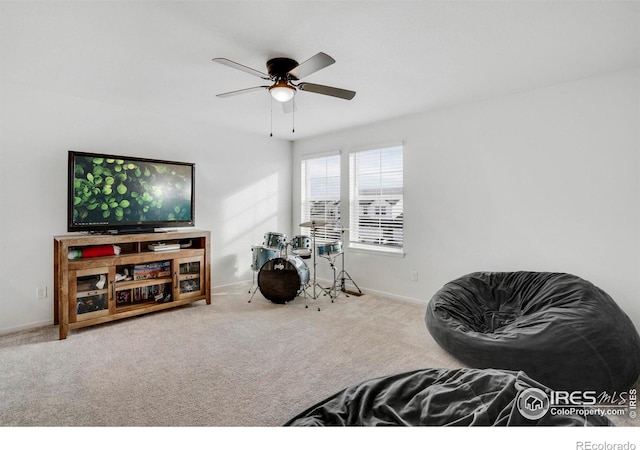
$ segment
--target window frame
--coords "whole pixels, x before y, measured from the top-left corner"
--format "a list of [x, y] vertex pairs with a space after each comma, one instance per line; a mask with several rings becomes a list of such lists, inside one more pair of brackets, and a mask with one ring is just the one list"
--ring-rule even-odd
[[[314, 219], [327, 220], [334, 219], [339, 226], [330, 226], [318, 228], [315, 233], [316, 244], [321, 244], [338, 241], [342, 239], [342, 227], [341, 221], [343, 213], [342, 190], [342, 153], [338, 151], [305, 155], [301, 157], [299, 169], [300, 171], [300, 223], [304, 223]], [[310, 183], [311, 178], [307, 172], [309, 170], [308, 163], [314, 160], [326, 159], [338, 157], [337, 169], [337, 205], [334, 205], [334, 212], [338, 216], [327, 218], [327, 209], [325, 204], [323, 217], [315, 217], [311, 214]], [[313, 230], [309, 227], [304, 227], [300, 226], [300, 235], [312, 236]], [[317, 201], [331, 202], [336, 201], [335, 197]], [[336, 178], [334, 174], [333, 176], [315, 177], [317, 179], [326, 178]]]
[[[404, 159], [405, 147], [403, 141], [373, 146], [363, 147], [349, 153], [349, 177], [348, 181], [349, 187], [349, 229], [348, 248], [359, 251], [403, 257], [405, 245], [404, 238]], [[399, 199], [396, 203], [387, 205], [381, 202], [389, 201], [389, 194], [382, 194], [369, 196], [358, 194], [359, 188], [362, 182], [358, 175], [361, 156], [368, 152], [383, 152], [387, 150], [396, 151], [401, 150], [401, 163], [399, 167], [401, 185]], [[366, 217], [368, 221], [377, 220], [378, 235], [381, 242], [362, 242], [366, 239], [362, 235], [362, 217]], [[394, 207], [396, 212], [402, 217], [400, 228], [392, 227], [385, 228], [379, 218], [382, 210], [393, 211]], [[396, 246], [383, 243], [386, 230], [391, 232], [394, 237], [399, 231], [399, 240], [400, 244]], [[390, 172], [381, 167], [379, 171], [372, 172], [382, 179], [382, 174]], [[362, 210], [361, 205], [363, 200], [367, 201], [371, 200], [370, 208]], [[398, 172], [397, 168], [391, 172]], [[396, 206], [400, 202], [400, 207]]]

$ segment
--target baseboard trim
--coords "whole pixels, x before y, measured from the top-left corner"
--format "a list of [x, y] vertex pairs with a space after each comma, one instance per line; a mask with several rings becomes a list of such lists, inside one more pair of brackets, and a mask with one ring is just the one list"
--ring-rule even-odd
[[[407, 303], [422, 305], [425, 305], [429, 302], [427, 300], [404, 296], [383, 291], [376, 290], [372, 289], [367, 289], [366, 291], [388, 298], [395, 301], [399, 301]], [[362, 289], [364, 293], [366, 290]]]
[[[385, 297], [391, 300], [414, 304], [422, 305], [426, 305], [428, 302], [428, 300], [409, 297], [400, 295], [378, 290], [372, 289], [365, 287], [359, 286], [364, 296], [368, 293]], [[334, 282], [332, 280], [322, 279], [316, 280], [324, 285], [329, 286]]]
[[24, 331], [27, 331], [43, 327], [53, 326], [53, 321], [49, 320], [50, 321], [44, 321], [34, 322], [27, 324], [20, 325], [20, 326], [2, 329], [0, 331], [0, 336], [17, 333]]
[[[249, 286], [252, 282], [252, 280], [240, 280], [242, 281], [238, 281], [221, 285], [218, 285], [212, 286], [211, 291], [213, 292], [218, 290], [236, 286], [241, 285], [248, 284]], [[254, 283], [258, 283], [255, 280]]]

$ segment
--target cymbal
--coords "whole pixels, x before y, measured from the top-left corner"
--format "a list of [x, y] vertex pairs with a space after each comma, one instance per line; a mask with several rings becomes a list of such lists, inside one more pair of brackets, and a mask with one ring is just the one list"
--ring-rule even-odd
[[327, 226], [325, 225], [332, 223], [328, 221], [320, 219], [317, 219], [302, 223], [298, 226], [303, 227], [312, 227], [310, 228], [320, 227]]

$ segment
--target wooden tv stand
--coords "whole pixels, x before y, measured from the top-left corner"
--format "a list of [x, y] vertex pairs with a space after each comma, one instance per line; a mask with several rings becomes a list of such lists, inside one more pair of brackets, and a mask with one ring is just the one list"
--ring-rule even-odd
[[[59, 338], [65, 340], [70, 329], [80, 328], [152, 312], [176, 307], [201, 300], [211, 303], [210, 288], [210, 231], [171, 231], [173, 232], [114, 235], [71, 234], [54, 237], [54, 323], [59, 326]], [[115, 245], [120, 248], [120, 255], [89, 257], [69, 260], [69, 251]], [[162, 243], [173, 249], [156, 251], [149, 249], [149, 245]]]

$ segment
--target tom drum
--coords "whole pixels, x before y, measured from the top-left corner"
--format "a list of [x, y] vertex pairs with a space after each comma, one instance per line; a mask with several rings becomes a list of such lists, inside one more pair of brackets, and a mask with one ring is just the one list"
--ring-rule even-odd
[[339, 240], [335, 242], [333, 242], [322, 244], [317, 245], [318, 256], [329, 258], [339, 255], [343, 252], [342, 248], [342, 244]]
[[272, 259], [280, 257], [280, 251], [278, 250], [267, 248], [263, 246], [256, 246], [251, 246], [252, 256], [252, 260], [251, 269], [257, 273], [263, 265], [268, 261]]
[[303, 258], [310, 258], [311, 254], [312, 241], [310, 237], [305, 235], [296, 235], [291, 241], [292, 253], [299, 256]]
[[286, 244], [287, 236], [281, 233], [267, 232], [264, 236], [264, 241], [263, 245], [268, 248], [279, 249], [283, 248]]

